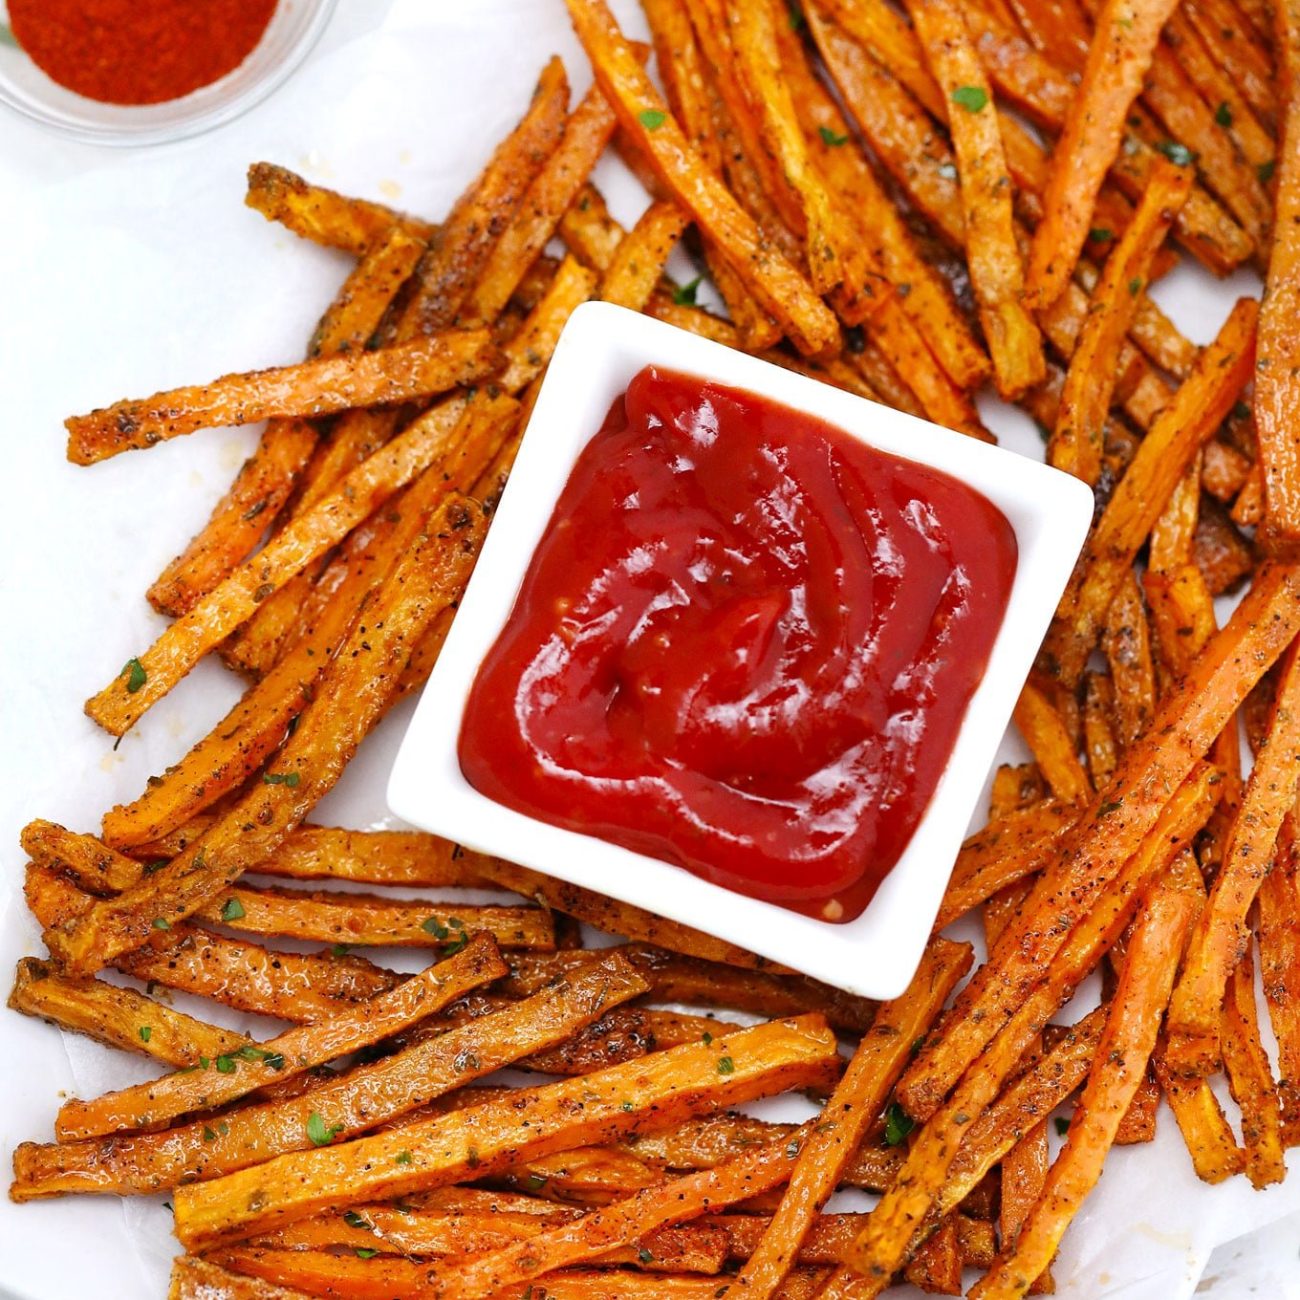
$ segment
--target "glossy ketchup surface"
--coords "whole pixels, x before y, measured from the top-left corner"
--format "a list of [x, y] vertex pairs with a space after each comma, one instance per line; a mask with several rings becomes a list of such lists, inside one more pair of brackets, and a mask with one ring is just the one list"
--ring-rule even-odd
[[941, 472], [872, 449], [823, 422], [752, 394], [648, 367], [637, 375], [579, 458], [538, 547], [508, 622], [480, 669], [464, 715], [458, 753], [466, 778], [487, 796], [529, 815], [673, 862], [725, 887], [836, 922], [857, 917], [906, 846], [937, 785], [1003, 616], [1017, 562], [1015, 535], [1005, 516], [983, 496]]

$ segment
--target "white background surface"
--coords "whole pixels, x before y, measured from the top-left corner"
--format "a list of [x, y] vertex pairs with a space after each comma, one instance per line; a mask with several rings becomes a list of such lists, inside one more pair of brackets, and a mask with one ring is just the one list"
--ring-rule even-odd
[[[235, 683], [205, 664], [112, 752], [111, 739], [84, 719], [80, 704], [161, 628], [142, 593], [221, 493], [254, 440], [255, 431], [210, 431], [84, 470], [65, 463], [61, 417], [125, 396], [295, 358], [346, 268], [344, 258], [301, 243], [242, 207], [244, 168], [254, 158], [281, 162], [321, 182], [439, 216], [517, 117], [547, 54], [562, 53], [577, 93], [590, 81], [558, 0], [345, 0], [322, 46], [288, 86], [248, 116], [214, 134], [148, 153], [117, 153], [64, 143], [6, 116], [0, 124], [0, 391], [3, 395], [0, 692], [0, 970], [42, 949], [22, 903], [18, 829], [34, 815], [93, 831], [104, 808], [137, 794], [147, 774], [161, 769], [210, 728], [235, 699]], [[1214, 1190], [1197, 1184], [1167, 1110], [1155, 1144], [1118, 1151], [1070, 1233], [1056, 1271], [1059, 1295], [1089, 1299], [1178, 1300], [1199, 1291], [1216, 1297], [1300, 1297], [1300, 1175], [1262, 1195], [1238, 1179]], [[83, 1198], [0, 1208], [0, 1294], [31, 1300], [142, 1300], [164, 1294], [171, 1217], [157, 1202]], [[48, 1133], [61, 1091], [84, 1094], [140, 1077], [141, 1065], [3, 1010], [0, 1014], [0, 1151]], [[407, 712], [398, 710], [371, 740], [318, 814], [321, 820], [365, 826], [384, 823], [383, 785]], [[1203, 342], [1224, 316], [1233, 294], [1182, 273], [1160, 293], [1185, 330]], [[600, 173], [616, 215], [630, 221], [643, 201], [613, 167]], [[1037, 439], [1021, 422], [992, 415], [1008, 446], [1039, 455]], [[642, 30], [635, 4], [615, 4], [633, 32]]]

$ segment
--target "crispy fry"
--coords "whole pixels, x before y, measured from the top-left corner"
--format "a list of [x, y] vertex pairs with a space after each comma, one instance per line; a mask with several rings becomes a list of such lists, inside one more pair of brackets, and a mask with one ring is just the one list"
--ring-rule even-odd
[[675, 204], [661, 201], [652, 204], [618, 246], [600, 282], [600, 298], [634, 310], [643, 308], [661, 277], [664, 265], [689, 221]]
[[[970, 1120], [988, 1107], [1048, 1019], [1070, 997], [1080, 981], [1124, 931], [1150, 880], [1171, 863], [1203, 822], [1214, 802], [1206, 768], [1177, 793], [1169, 810], [1144, 838], [1141, 849], [1126, 862], [1086, 913], [1067, 918], [1059, 907], [1051, 953], [1025, 982], [1028, 987], [1006, 1014], [999, 1014], [991, 1035], [977, 1019], [973, 1026], [988, 1045], [972, 1069], [966, 1071], [948, 1101], [932, 1109], [924, 1129], [912, 1144], [903, 1169], [870, 1217], [863, 1233], [843, 1260], [874, 1283], [886, 1281], [906, 1258], [918, 1225], [929, 1222]], [[995, 946], [992, 958], [963, 993], [946, 1023], [953, 1026], [941, 1041], [972, 1022], [971, 989], [979, 990], [981, 976], [999, 970], [1010, 953], [1023, 960], [1026, 950], [1019, 933], [1025, 917], [1033, 917], [1040, 895], [1050, 894], [1052, 872], [1048, 871], [1022, 909], [1017, 924], [1009, 925]], [[934, 1062], [936, 1042], [926, 1043], [913, 1067]], [[917, 1114], [901, 1087], [895, 1093], [910, 1115]], [[1077, 923], [1063, 937], [1059, 931], [1077, 916]], [[1113, 847], [1113, 834], [1107, 836], [1108, 847]]]
[[560, 334], [572, 311], [595, 294], [599, 278], [571, 257], [565, 257], [543, 299], [529, 315], [523, 326], [506, 347], [508, 364], [500, 382], [505, 392], [519, 392], [541, 374], [554, 350]]
[[1263, 989], [1271, 1023], [1278, 1047], [1283, 1136], [1286, 1146], [1300, 1145], [1300, 887], [1297, 883], [1297, 851], [1294, 815], [1285, 819], [1277, 844], [1274, 866], [1261, 887], [1258, 898], [1258, 933]]
[[1041, 660], [1050, 674], [1069, 684], [1076, 682], [1101, 630], [1105, 614], [1118, 587], [1177, 482], [1200, 446], [1213, 434], [1253, 369], [1256, 305], [1251, 299], [1241, 299], [1214, 341], [1199, 357], [1196, 369], [1158, 417], [1112, 497], [1088, 542], [1058, 611], [1058, 619], [1045, 642]]
[[768, 960], [722, 940], [603, 895], [523, 867], [495, 859], [483, 861], [483, 878], [503, 888], [543, 902], [547, 905], [605, 931], [705, 960], [764, 970], [784, 970]]
[[1253, 953], [1248, 946], [1244, 956], [1231, 973], [1225, 997], [1222, 1042], [1224, 1065], [1232, 1094], [1241, 1111], [1246, 1175], [1257, 1189], [1282, 1181], [1286, 1173], [1278, 1087], [1274, 1081], [1269, 1060], [1261, 1041], [1256, 1003]]
[[[340, 1205], [458, 1182], [472, 1168], [482, 1177], [527, 1154], [541, 1154], [641, 1130], [652, 1123], [826, 1079], [839, 1065], [833, 1036], [818, 1016], [766, 1024], [703, 1044], [679, 1047], [632, 1063], [439, 1117], [393, 1132], [289, 1157], [208, 1183], [178, 1189], [176, 1199], [177, 1236], [190, 1248], [241, 1237]], [[411, 1154], [410, 1162], [394, 1161], [403, 1151]]]
[[822, 1113], [831, 1120], [827, 1127], [816, 1126], [804, 1139], [793, 1167], [787, 1174], [788, 1187], [770, 1224], [735, 1283], [756, 1300], [773, 1297], [797, 1259], [799, 1244], [834, 1189], [909, 1058], [912, 1044], [928, 1031], [954, 986], [970, 967], [971, 949], [938, 938], [931, 940], [915, 977], [903, 995], [880, 1009], [870, 1032], [864, 1036], [844, 1075]]
[[58, 974], [48, 964], [32, 957], [19, 961], [8, 1004], [11, 1009], [42, 1018], [63, 1028], [79, 1032], [105, 1045], [143, 1054], [177, 1068], [195, 1065], [202, 1056], [212, 1057], [241, 1049], [247, 1042], [244, 1036], [200, 1021], [133, 990], [91, 979], [74, 979]]
[[1300, 656], [1293, 650], [1284, 668], [1272, 725], [1249, 779], [1226, 846], [1220, 871], [1212, 884], [1208, 904], [1195, 923], [1186, 961], [1171, 1001], [1166, 1028], [1168, 1069], [1180, 1074], [1201, 1078], [1215, 1071], [1220, 1061], [1221, 1012], [1231, 972], [1243, 958], [1249, 944], [1248, 913], [1271, 861], [1282, 820], [1295, 802], [1297, 774], [1300, 769]]
[[[627, 132], [653, 162], [663, 182], [713, 240], [763, 308], [777, 317], [800, 350], [813, 355], [832, 347], [838, 333], [833, 317], [793, 266], [760, 238], [755, 224], [703, 164], [642, 69], [602, 0], [567, 0], [571, 19], [592, 62], [596, 77]], [[657, 122], [653, 130], [645, 124], [647, 119]]]
[[63, 929], [47, 931], [47, 943], [72, 972], [91, 970], [147, 942], [153, 933], [187, 917], [276, 846], [335, 782], [371, 725], [384, 710], [410, 645], [455, 595], [473, 563], [483, 531], [481, 512], [462, 498], [452, 497], [429, 519], [428, 533], [377, 591], [366, 616], [374, 622], [360, 622], [323, 677], [317, 695], [277, 759], [276, 768], [189, 849], [115, 899], [98, 902]]
[[944, 0], [910, 0], [908, 8], [931, 70], [946, 99], [956, 105], [947, 114], [958, 169], [964, 216], [968, 265], [1001, 396], [1010, 400], [1044, 379], [1045, 366], [1039, 329], [1023, 306], [1024, 267], [1014, 233], [1011, 187], [992, 95], [960, 10]]
[[463, 318], [477, 322], [489, 322], [503, 310], [530, 264], [540, 254], [581, 188], [612, 135], [615, 123], [614, 115], [599, 88], [591, 88], [567, 121], [562, 137], [520, 201], [514, 221], [500, 234], [462, 310]]
[[[643, 943], [627, 944], [624, 950], [650, 982], [657, 1000], [744, 1010], [765, 1017], [792, 1016], [815, 1010], [842, 1032], [861, 1034], [867, 1032], [874, 1016], [875, 1004], [866, 999], [837, 990], [802, 975], [778, 975], [769, 970], [758, 971], [675, 953]], [[558, 973], [591, 963], [594, 954], [581, 951], [538, 953], [519, 951], [508, 954], [511, 976], [501, 987], [514, 997], [534, 992]]]
[[65, 420], [69, 433], [68, 460], [87, 466], [130, 449], [141, 449], [202, 428], [252, 423], [269, 418], [310, 417], [377, 403], [396, 403], [434, 394], [482, 376], [498, 366], [501, 358], [484, 330], [466, 330], [441, 334], [375, 351], [326, 356], [295, 365], [223, 377], [202, 386], [173, 390]]
[[1095, 788], [1102, 788], [1110, 782], [1119, 760], [1119, 750], [1112, 721], [1113, 691], [1109, 677], [1090, 672], [1085, 675], [1084, 721], [1085, 747], [1089, 776]]
[[[27, 1199], [75, 1191], [145, 1193], [254, 1166], [287, 1152], [301, 1151], [389, 1124], [383, 1140], [399, 1139], [393, 1153], [402, 1151], [412, 1127], [392, 1123], [437, 1097], [530, 1053], [558, 1042], [611, 1007], [645, 992], [645, 982], [616, 956], [589, 971], [561, 981], [527, 1001], [374, 1062], [320, 1081], [299, 1096], [229, 1110], [216, 1123], [200, 1120], [156, 1133], [125, 1135], [52, 1146], [24, 1145], [15, 1152], [13, 1197]], [[646, 1068], [639, 1060], [631, 1068]]]
[[955, 1217], [949, 1215], [918, 1249], [904, 1270], [904, 1279], [927, 1293], [960, 1296], [962, 1292], [962, 1262]]
[[1129, 106], [1141, 90], [1161, 29], [1174, 7], [1174, 0], [1108, 0], [1100, 12], [1077, 96], [1072, 101], [1054, 155], [1054, 166], [1044, 198], [1044, 217], [1035, 232], [1029, 258], [1028, 291], [1035, 306], [1046, 307], [1060, 296], [1087, 237], [1092, 206], [1104, 176], [1119, 151]]
[[1003, 1247], [1002, 1254], [971, 1294], [986, 1299], [1019, 1297], [1049, 1263], [1071, 1219], [1100, 1176], [1103, 1163], [1119, 1123], [1145, 1073], [1173, 983], [1175, 967], [1169, 956], [1183, 948], [1195, 906], [1195, 896], [1173, 884], [1156, 884], [1136, 920], [1115, 995], [1084, 1092], [1075, 1111], [1064, 1150], [1049, 1172], [1043, 1195], [1028, 1216], [1012, 1248]]
[[[1077, 916], [1094, 888], [1113, 874], [1159, 818], [1167, 791], [1186, 779], [1199, 755], [1205, 753], [1257, 681], [1287, 645], [1300, 623], [1300, 574], [1285, 568], [1266, 568], [1225, 629], [1209, 642], [1186, 677], [1166, 696], [1152, 726], [1126, 754], [1112, 782], [1060, 850], [1060, 860], [1044, 873], [1018, 924], [1005, 934], [991, 962], [980, 970], [958, 999], [959, 1014], [945, 1038], [941, 1062], [933, 1047], [924, 1050], [900, 1085], [909, 1114], [927, 1117], [970, 1062], [1039, 975], [1061, 935], [1058, 924], [1042, 924], [1069, 900], [1069, 915]], [[1002, 1008], [995, 1016], [989, 1014], [992, 1003]], [[976, 1019], [967, 1013], [978, 1008], [984, 1013]], [[1091, 882], [1077, 895], [1073, 886]]]
[[[1276, 238], [1271, 246], [1266, 283], [1260, 314], [1260, 342], [1254, 407], [1259, 457], [1263, 473], [1265, 542], [1270, 546], [1293, 547], [1300, 538], [1300, 457], [1293, 428], [1300, 356], [1291, 326], [1300, 305], [1300, 160], [1293, 149], [1283, 149], [1276, 193]], [[1288, 0], [1281, 0], [1275, 5], [1280, 69], [1293, 86], [1300, 85], [1300, 9]], [[1300, 134], [1300, 98], [1293, 89], [1287, 99], [1282, 139], [1294, 141]], [[1188, 14], [1194, 20], [1200, 6], [1192, 6]]]
[[1079, 337], [1062, 392], [1060, 409], [1048, 450], [1049, 462], [1095, 485], [1100, 471], [1103, 430], [1117, 372], [1119, 349], [1134, 316], [1136, 298], [1150, 280], [1151, 261], [1187, 197], [1192, 183], [1191, 171], [1161, 161], [1153, 171], [1151, 181], [1132, 222], [1108, 258]]
[[450, 943], [459, 944], [467, 934], [488, 933], [503, 947], [548, 950], [555, 948], [555, 929], [548, 912], [538, 908], [440, 904], [419, 900], [397, 900], [379, 896], [327, 891], [283, 890], [237, 886], [217, 894], [193, 913], [197, 921], [228, 925], [245, 932], [326, 943], [434, 948]]
[[[201, 1057], [198, 1072], [185, 1071], [104, 1095], [90, 1102], [71, 1099], [61, 1106], [54, 1126], [59, 1141], [66, 1142], [129, 1129], [158, 1128], [183, 1115], [226, 1105], [259, 1088], [294, 1076], [398, 1033], [447, 1006], [463, 994], [504, 974], [506, 969], [491, 938], [477, 933], [460, 953], [360, 1005], [351, 1014], [311, 1026], [293, 1029], [264, 1042]], [[215, 1062], [215, 1070], [203, 1062]]]
[[[317, 429], [301, 419], [270, 421], [252, 457], [243, 465], [230, 489], [213, 510], [208, 522], [149, 588], [147, 595], [155, 610], [175, 616], [186, 611], [250, 554], [286, 501], [317, 442]], [[363, 348], [382, 322], [383, 313], [422, 255], [425, 243], [399, 227], [362, 259], [347, 278], [312, 339], [308, 356], [329, 355]]]
[[1156, 690], [1147, 616], [1136, 574], [1130, 570], [1121, 582], [1108, 611], [1102, 637], [1102, 648], [1108, 660], [1113, 688], [1118, 739], [1123, 747], [1131, 744], [1148, 726], [1155, 710]]
[[209, 1260], [182, 1255], [174, 1260], [168, 1294], [169, 1300], [303, 1300], [305, 1293], [284, 1288], [265, 1280], [233, 1272]]
[[257, 162], [248, 167], [245, 203], [268, 219], [280, 223], [303, 238], [350, 253], [361, 259], [382, 243], [396, 225], [421, 242], [427, 242], [436, 234], [437, 226], [381, 204], [346, 196], [309, 182], [285, 168], [271, 163]]
[[462, 399], [451, 399], [431, 409], [402, 434], [347, 476], [340, 488], [287, 527], [256, 557], [238, 568], [191, 611], [171, 625], [159, 640], [86, 705], [88, 714], [113, 734], [122, 735], [208, 651], [253, 611], [262, 600], [369, 515], [383, 501], [433, 463], [450, 461], [457, 451], [452, 440], [464, 407]]
[[1056, 846], [1082, 815], [1083, 807], [1053, 801], [1010, 813], [995, 819], [964, 843], [941, 903], [934, 929], [939, 930], [1004, 889], [1040, 869], [1050, 858]]
[[1044, 691], [1031, 681], [1023, 687], [1013, 714], [1015, 725], [1029, 746], [1055, 797], [1063, 803], [1085, 802], [1091, 797], [1091, 786], [1075, 751], [1075, 746], [1059, 714]]
[[[1271, 29], [1269, 35], [1284, 46], [1279, 57], [1276, 79], [1267, 48], [1249, 37], [1249, 24], [1242, 24], [1235, 6], [1214, 0], [1192, 0], [1182, 8], [1190, 23], [1205, 42], [1213, 58], [1243, 93], [1251, 107], [1268, 126], [1277, 128], [1280, 139], [1286, 135], [1287, 124], [1280, 120], [1279, 91], [1290, 74], [1284, 36]], [[1280, 7], [1274, 6], [1275, 15]]]

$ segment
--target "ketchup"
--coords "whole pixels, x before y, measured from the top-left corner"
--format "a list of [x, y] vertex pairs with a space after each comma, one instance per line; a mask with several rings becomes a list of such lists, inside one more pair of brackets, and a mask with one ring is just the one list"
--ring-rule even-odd
[[831, 921], [858, 917], [906, 846], [939, 780], [1004, 614], [1017, 561], [1016, 537], [1006, 518], [983, 496], [941, 472], [875, 450], [821, 421], [744, 391], [648, 366], [637, 375], [575, 464], [504, 629], [481, 666], [464, 714], [458, 753], [465, 777], [486, 796], [528, 815], [678, 864], [719, 885]]

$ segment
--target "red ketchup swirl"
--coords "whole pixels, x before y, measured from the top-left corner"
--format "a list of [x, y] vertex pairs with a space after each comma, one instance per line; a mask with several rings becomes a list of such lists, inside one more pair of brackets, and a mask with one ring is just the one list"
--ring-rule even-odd
[[836, 922], [858, 916], [905, 848], [936, 787], [1004, 614], [1017, 562], [1016, 538], [1006, 518], [986, 498], [946, 474], [873, 449], [817, 419], [743, 391], [648, 366], [637, 375], [575, 464], [504, 629], [479, 669], [458, 738], [461, 769], [480, 792], [528, 815], [669, 861], [730, 889]]

